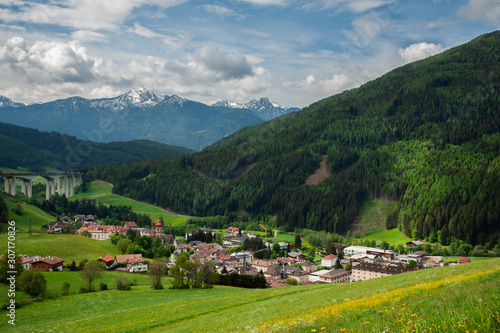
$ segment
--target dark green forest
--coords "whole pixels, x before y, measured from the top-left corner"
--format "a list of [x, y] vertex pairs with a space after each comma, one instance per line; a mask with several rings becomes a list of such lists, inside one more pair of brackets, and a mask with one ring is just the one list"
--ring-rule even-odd
[[0, 123], [0, 166], [15, 169], [19, 167], [28, 168], [28, 171], [37, 172], [44, 171], [44, 167], [51, 167], [57, 170], [66, 171], [91, 165], [99, 165], [131, 162], [160, 157], [173, 157], [194, 152], [186, 148], [168, 145], [146, 140], [138, 140], [126, 142], [119, 142], [103, 143], [79, 140], [75, 137], [54, 132], [42, 132], [38, 130], [4, 123]]
[[[263, 124], [246, 128], [197, 153], [175, 158], [159, 159], [128, 164], [87, 168], [83, 170], [88, 179], [102, 179], [113, 183], [115, 193], [156, 204], [182, 213], [200, 216], [276, 216], [276, 226], [291, 231], [304, 228], [346, 234], [363, 203], [370, 198], [384, 197], [398, 201], [397, 210], [387, 218], [388, 227], [398, 227], [408, 235], [421, 238], [434, 234], [446, 245], [454, 238], [473, 244], [494, 244], [499, 240], [500, 208], [500, 112], [500, 32], [493, 32], [479, 37], [468, 43], [435, 56], [400, 67], [365, 85], [319, 101], [300, 111]], [[318, 185], [305, 185], [305, 181], [318, 167], [323, 155], [332, 174]]]

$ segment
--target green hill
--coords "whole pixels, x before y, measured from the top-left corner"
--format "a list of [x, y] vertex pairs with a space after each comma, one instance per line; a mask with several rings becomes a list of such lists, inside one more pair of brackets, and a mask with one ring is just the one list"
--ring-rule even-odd
[[[108, 254], [113, 255], [121, 254], [109, 240], [105, 241], [96, 240], [80, 236], [68, 234], [48, 234], [36, 233], [30, 236], [26, 233], [20, 233], [16, 235], [16, 252], [19, 254], [49, 256], [56, 256], [66, 260], [65, 264], [70, 264], [73, 259], [78, 263], [82, 259], [95, 259]], [[3, 254], [7, 252], [7, 234], [4, 233], [0, 235], [0, 253]]]
[[116, 163], [123, 163], [137, 161], [159, 157], [170, 157], [183, 155], [193, 151], [186, 148], [168, 145], [146, 140], [138, 140], [126, 142], [119, 142], [103, 143], [79, 140], [75, 137], [54, 132], [42, 132], [38, 130], [8, 124], [0, 122], [0, 166], [7, 168], [16, 169], [20, 167], [34, 172], [51, 171], [51, 167], [61, 171], [67, 171], [91, 165], [100, 165]]
[[[243, 289], [228, 287], [219, 287], [203, 290], [153, 290], [142, 281], [130, 291], [111, 291], [66, 296], [29, 304], [16, 309], [16, 327], [9, 325], [6, 320], [0, 321], [0, 331], [5, 332], [33, 331], [108, 332], [321, 332], [443, 332], [497, 332], [500, 328], [500, 318], [498, 310], [500, 306], [500, 267], [496, 258], [469, 264], [432, 269], [347, 284], [329, 284], [268, 289]], [[74, 281], [75, 277], [51, 273], [46, 279]], [[107, 275], [104, 279], [113, 287], [113, 282]], [[49, 281], [50, 286], [58, 284]]]
[[[499, 91], [500, 71], [500, 32], [494, 32], [479, 37], [468, 43], [424, 60], [408, 64], [362, 86], [319, 101], [300, 111], [257, 126], [248, 127], [222, 140], [200, 152], [173, 159], [159, 159], [147, 162], [88, 169], [88, 177], [113, 182], [115, 193], [156, 204], [184, 214], [203, 216], [227, 215], [235, 220], [249, 215], [254, 216], [276, 215], [276, 226], [292, 231], [304, 228], [345, 234], [351, 227], [364, 203], [373, 198], [383, 197], [397, 202], [397, 207], [387, 218], [386, 228], [390, 229], [398, 226], [407, 234], [422, 238], [433, 234], [446, 246], [453, 237], [471, 244], [495, 244], [499, 239], [500, 204], [500, 133]], [[305, 185], [306, 179], [317, 170], [324, 155], [331, 175], [317, 185]]]

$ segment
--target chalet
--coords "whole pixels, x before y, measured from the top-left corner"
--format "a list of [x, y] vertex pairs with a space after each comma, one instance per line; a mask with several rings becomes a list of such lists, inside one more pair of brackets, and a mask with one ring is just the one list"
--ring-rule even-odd
[[44, 257], [38, 256], [34, 256], [30, 259], [32, 259], [31, 266], [33, 269], [37, 269], [41, 271], [62, 271], [63, 269], [63, 262], [66, 260], [56, 257], [52, 256], [43, 258]]
[[148, 269], [149, 261], [145, 260], [141, 258], [132, 258], [134, 259], [129, 259], [127, 262], [127, 267], [130, 273], [131, 272], [144, 272], [148, 271]]
[[53, 221], [49, 223], [49, 228], [47, 232], [48, 233], [52, 234], [57, 233], [66, 233], [64, 232], [75, 230], [75, 227], [73, 223], [67, 222], [63, 222], [62, 220], [60, 221]]
[[23, 269], [28, 270], [32, 268], [32, 263], [33, 259], [32, 258], [27, 256], [21, 255], [22, 261]]
[[126, 255], [117, 255], [116, 258], [116, 262], [117, 264], [126, 263], [128, 260], [138, 258], [138, 259], [142, 259], [142, 254], [128, 254]]
[[345, 283], [350, 282], [351, 273], [352, 272], [347, 270], [341, 269], [335, 269], [337, 270], [332, 270], [319, 276], [319, 282], [322, 283]]
[[106, 267], [106, 269], [108, 269], [112, 267], [117, 264], [116, 258], [110, 255], [106, 255], [105, 257], [101, 257], [96, 261], [103, 263]]
[[399, 267], [379, 264], [364, 263], [352, 267], [352, 282], [358, 281], [365, 280], [398, 274], [405, 273], [413, 271], [413, 269]]
[[424, 243], [423, 242], [418, 240], [414, 240], [414, 241], [407, 242], [406, 245], [408, 247], [412, 247], [423, 246], [426, 244]]
[[463, 257], [460, 258], [456, 261], [460, 264], [470, 263], [470, 259]]
[[330, 268], [335, 266], [337, 260], [337, 256], [333, 254], [330, 254], [322, 258], [322, 260], [321, 265], [326, 267], [330, 267]]

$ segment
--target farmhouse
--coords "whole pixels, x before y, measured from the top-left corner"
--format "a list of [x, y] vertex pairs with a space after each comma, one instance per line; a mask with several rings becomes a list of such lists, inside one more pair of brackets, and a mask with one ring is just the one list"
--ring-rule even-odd
[[423, 246], [426, 244], [424, 243], [423, 242], [418, 240], [414, 240], [414, 241], [407, 242], [406, 245], [408, 247], [412, 247]]
[[145, 260], [141, 258], [135, 258], [127, 261], [127, 267], [130, 273], [131, 272], [146, 272], [148, 269], [149, 261]]
[[43, 258], [44, 257], [38, 256], [34, 256], [30, 258], [32, 259], [31, 266], [33, 269], [37, 269], [41, 271], [62, 271], [63, 269], [63, 262], [66, 260], [56, 257], [52, 256]]
[[108, 240], [115, 233], [120, 233], [127, 236], [127, 229], [117, 226], [109, 225], [105, 225], [93, 224], [91, 225], [87, 225], [79, 229], [76, 233], [77, 235], [81, 235], [84, 230], [87, 230], [91, 235], [91, 239], [102, 240]]
[[413, 271], [413, 269], [377, 264], [364, 263], [352, 267], [352, 282], [387, 276], [409, 272]]
[[426, 258], [427, 254], [426, 252], [422, 251], [417, 251], [417, 252], [406, 254], [408, 255], [400, 255], [399, 257], [399, 261], [404, 264], [408, 264], [411, 260], [415, 261], [416, 263], [420, 263], [422, 260]]
[[96, 260], [98, 261], [104, 264], [105, 264], [106, 268], [108, 269], [116, 265], [116, 258], [110, 255], [106, 255], [105, 257], [101, 257], [98, 259]]
[[117, 255], [116, 258], [116, 262], [117, 264], [126, 263], [128, 260], [138, 258], [138, 259], [142, 259], [142, 254], [129, 254], [127, 255]]

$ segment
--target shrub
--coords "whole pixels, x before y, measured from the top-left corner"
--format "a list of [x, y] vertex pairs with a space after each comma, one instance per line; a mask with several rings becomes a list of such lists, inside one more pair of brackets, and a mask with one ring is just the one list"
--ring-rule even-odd
[[91, 291], [89, 289], [82, 285], [79, 290], [80, 295], [81, 294], [88, 293]]
[[128, 281], [125, 277], [119, 277], [116, 281], [117, 289], [120, 290], [131, 290], [131, 287]]
[[52, 299], [58, 296], [56, 293], [51, 290], [48, 290], [45, 294], [45, 298], [48, 299]]
[[70, 285], [70, 283], [66, 281], [64, 282], [63, 283], [61, 289], [62, 295], [67, 296], [65, 295], [69, 295]]
[[42, 273], [35, 269], [27, 270], [22, 272], [19, 279], [19, 283], [22, 290], [33, 296], [38, 296], [44, 293], [46, 289], [47, 283], [46, 279]]
[[108, 287], [106, 283], [102, 282], [100, 282], [100, 289], [101, 291], [108, 290]]
[[294, 279], [290, 278], [286, 280], [285, 283], [285, 284], [294, 285], [298, 285], [298, 281]]

